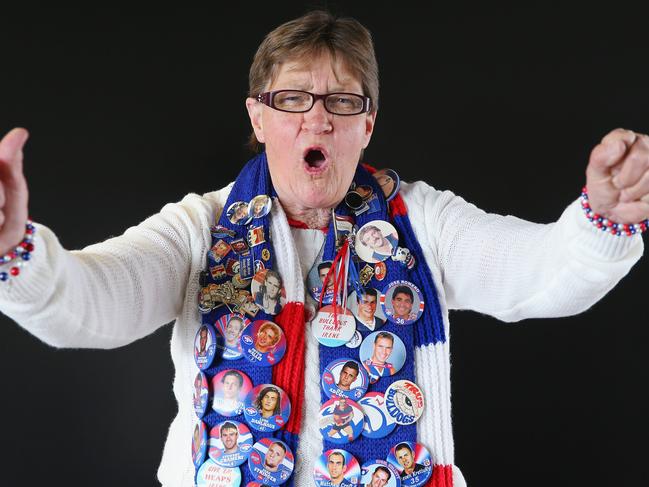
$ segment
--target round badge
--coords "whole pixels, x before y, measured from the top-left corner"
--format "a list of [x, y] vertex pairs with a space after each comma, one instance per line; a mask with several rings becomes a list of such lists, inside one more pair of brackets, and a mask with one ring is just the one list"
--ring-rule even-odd
[[398, 233], [394, 226], [388, 222], [380, 220], [374, 220], [363, 225], [357, 232], [355, 242], [355, 249], [358, 256], [364, 261], [370, 263], [375, 263], [383, 261], [392, 256], [398, 246]]
[[316, 486], [321, 487], [329, 487], [333, 486], [346, 487], [355, 487], [359, 485], [361, 474], [360, 465], [354, 456], [344, 450], [338, 449], [332, 449], [327, 451], [316, 460], [313, 475]]
[[397, 173], [391, 169], [381, 169], [373, 174], [373, 175], [380, 187], [387, 201], [389, 201], [395, 197], [399, 190], [400, 184], [400, 179]]
[[221, 342], [224, 340], [218, 340], [215, 330], [211, 325], [205, 324], [201, 326], [196, 334], [194, 344], [194, 356], [196, 364], [200, 370], [205, 370], [212, 364], [217, 350], [217, 340]]
[[337, 313], [334, 318], [334, 305], [328, 305], [321, 308], [316, 315], [312, 322], [312, 332], [316, 339], [322, 344], [329, 347], [336, 347], [344, 345], [352, 339], [356, 330], [356, 323], [353, 314], [347, 309], [337, 305]]
[[396, 421], [387, 412], [385, 401], [384, 394], [380, 392], [370, 392], [358, 401], [364, 413], [364, 421], [363, 436], [373, 439], [383, 438], [390, 434], [397, 426]]
[[307, 276], [307, 285], [309, 292], [314, 299], [319, 303], [324, 286], [325, 291], [322, 297], [322, 304], [325, 305], [333, 303], [334, 294], [333, 290], [334, 286], [333, 273], [329, 274], [329, 280], [324, 284], [327, 277], [332, 266], [332, 261], [321, 261], [314, 265], [310, 270]]
[[223, 355], [223, 359], [230, 360], [235, 360], [241, 358], [243, 354], [241, 349], [240, 340], [243, 331], [251, 322], [249, 319], [240, 314], [233, 313], [222, 316], [215, 324], [216, 328], [225, 339], [225, 349]]
[[386, 409], [388, 413], [398, 424], [405, 425], [413, 424], [421, 417], [424, 407], [424, 397], [420, 388], [413, 382], [406, 380], [398, 380], [391, 384], [387, 389], [384, 395], [386, 402]]
[[279, 326], [271, 321], [263, 320], [256, 320], [244, 330], [240, 340], [243, 355], [251, 362], [257, 365], [264, 366], [273, 366], [282, 359], [286, 350], [286, 339], [283, 332]]
[[362, 342], [362, 336], [358, 330], [356, 330], [353, 337], [350, 340], [350, 341], [345, 344], [346, 347], [351, 348], [358, 348]]
[[229, 417], [235, 416], [241, 414], [243, 410], [245, 398], [253, 387], [250, 378], [244, 373], [238, 370], [232, 369], [228, 369], [220, 372], [212, 378], [212, 389], [214, 392], [212, 407], [216, 412], [224, 416]]
[[231, 223], [239, 225], [245, 225], [249, 223], [251, 219], [249, 215], [248, 207], [248, 203], [242, 201], [238, 201], [231, 204], [226, 211], [226, 215]]
[[286, 300], [285, 293], [281, 276], [276, 271], [268, 269], [263, 269], [255, 274], [251, 283], [251, 292], [255, 303], [265, 312], [270, 315], [275, 315], [279, 313]]
[[193, 402], [195, 412], [199, 419], [203, 417], [205, 414], [209, 400], [209, 396], [208, 381], [207, 377], [204, 373], [199, 371], [194, 381]]
[[254, 446], [248, 460], [248, 466], [255, 479], [266, 485], [276, 486], [286, 482], [293, 472], [294, 464], [294, 459], [293, 454], [289, 447], [282, 441], [272, 438], [261, 438]]
[[256, 430], [263, 432], [268, 432], [277, 431], [285, 425], [290, 415], [291, 409], [290, 401], [288, 395], [279, 387], [272, 384], [259, 384], [247, 396], [245, 401], [244, 416], [249, 426]]
[[196, 481], [196, 487], [240, 487], [242, 478], [240, 469], [238, 467], [230, 468], [220, 466], [210, 459], [207, 460], [197, 472]]
[[370, 383], [375, 383], [382, 377], [388, 377], [394, 375], [402, 368], [406, 358], [406, 350], [402, 340], [394, 333], [383, 331], [370, 333], [362, 342], [359, 352], [360, 359], [370, 378]]
[[387, 268], [385, 263], [383, 262], [379, 262], [375, 264], [374, 270], [374, 274], [377, 280], [379, 281], [383, 281], [387, 274]]
[[249, 215], [253, 218], [261, 218], [267, 215], [270, 211], [272, 205], [272, 201], [270, 197], [266, 195], [256, 195], [250, 202], [248, 211]]
[[424, 302], [422, 293], [415, 285], [408, 281], [399, 280], [390, 283], [388, 287], [380, 298], [381, 306], [388, 320], [399, 325], [408, 325], [419, 319], [423, 312], [424, 308]]
[[253, 445], [253, 438], [249, 429], [245, 424], [232, 420], [228, 420], [218, 424], [210, 430], [210, 434], [208, 456], [220, 466], [232, 468], [243, 464], [247, 459]]
[[383, 326], [386, 320], [382, 308], [379, 304], [381, 293], [377, 290], [373, 288], [365, 288], [359, 297], [355, 290], [349, 295], [347, 303], [350, 310], [354, 315], [358, 324], [369, 331], [373, 331]]
[[346, 205], [353, 210], [357, 210], [361, 208], [364, 202], [363, 198], [359, 192], [353, 191], [349, 191], [346, 195], [344, 199]]
[[205, 458], [207, 447], [207, 429], [206, 425], [203, 421], [199, 421], [195, 426], [192, 439], [192, 458], [194, 465], [198, 468], [203, 462]]
[[364, 486], [368, 486], [372, 487], [376, 486], [385, 487], [401, 487], [400, 476], [394, 466], [383, 460], [373, 460], [363, 464], [361, 470], [362, 477], [360, 482]]
[[424, 486], [431, 476], [433, 468], [430, 454], [424, 446], [418, 443], [408, 442], [401, 442], [391, 449], [387, 459], [389, 463], [395, 467], [399, 473], [402, 486], [415, 487]]
[[323, 437], [329, 441], [336, 444], [344, 444], [349, 443], [356, 439], [362, 432], [364, 420], [362, 411], [359, 405], [355, 402], [343, 396], [341, 397], [334, 397], [324, 403], [319, 412], [320, 419], [319, 424], [320, 431]]
[[365, 394], [369, 385], [369, 378], [366, 371], [358, 361], [348, 358], [341, 358], [333, 361], [328, 364], [322, 376], [321, 384], [326, 395], [330, 398], [334, 396], [345, 396], [350, 399], [357, 401]]
[[270, 250], [266, 248], [263, 249], [261, 254], [263, 262], [264, 261], [268, 261], [270, 259], [271, 253], [270, 255]]

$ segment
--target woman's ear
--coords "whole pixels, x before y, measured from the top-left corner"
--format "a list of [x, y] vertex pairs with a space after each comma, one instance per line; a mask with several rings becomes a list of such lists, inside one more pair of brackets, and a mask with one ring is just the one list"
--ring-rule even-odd
[[248, 97], [246, 100], [246, 106], [251, 123], [253, 129], [258, 142], [261, 143], [265, 143], [264, 136], [262, 120], [262, 116], [263, 104], [259, 102], [253, 98]]

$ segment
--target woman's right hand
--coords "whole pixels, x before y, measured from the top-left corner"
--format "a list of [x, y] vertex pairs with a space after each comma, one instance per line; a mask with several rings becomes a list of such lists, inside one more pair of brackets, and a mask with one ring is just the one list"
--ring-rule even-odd
[[26, 180], [23, 173], [23, 147], [29, 136], [27, 130], [20, 128], [15, 128], [4, 136], [0, 142], [0, 256], [12, 250], [21, 242], [25, 232], [25, 224], [28, 217], [28, 192]]

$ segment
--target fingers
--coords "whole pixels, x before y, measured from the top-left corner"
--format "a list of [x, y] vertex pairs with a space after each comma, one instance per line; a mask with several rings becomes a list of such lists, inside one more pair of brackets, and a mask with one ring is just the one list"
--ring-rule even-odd
[[640, 197], [649, 192], [649, 160], [649, 136], [643, 135], [638, 136], [628, 152], [618, 174], [613, 177], [612, 182], [615, 187], [622, 190], [625, 195], [626, 201], [631, 201]]
[[629, 147], [635, 142], [637, 134], [630, 130], [619, 128], [610, 132], [602, 138], [601, 144], [607, 145], [609, 144], [613, 144], [619, 141], [623, 143], [628, 147]]
[[18, 171], [22, 172], [22, 149], [30, 134], [24, 128], [15, 128], [7, 133], [1, 141], [0, 139], [0, 162], [8, 165], [14, 171]]
[[619, 170], [615, 165], [622, 161], [627, 149], [625, 142], [621, 140], [613, 140], [607, 143], [603, 142], [595, 147], [592, 151], [587, 169], [587, 177], [590, 183], [598, 183], [610, 179], [612, 171], [618, 172]]

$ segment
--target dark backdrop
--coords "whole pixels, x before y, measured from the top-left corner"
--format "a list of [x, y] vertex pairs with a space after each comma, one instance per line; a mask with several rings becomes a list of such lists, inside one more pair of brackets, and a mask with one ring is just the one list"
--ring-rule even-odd
[[[221, 187], [233, 178], [248, 154], [243, 146], [249, 131], [244, 104], [249, 63], [265, 32], [308, 9], [304, 3], [275, 2], [214, 9], [153, 10], [146, 13], [51, 9], [1, 13], [0, 131], [23, 125], [32, 133], [25, 154], [32, 217], [53, 229], [67, 248], [75, 249], [117, 234], [190, 191], [200, 193]], [[579, 193], [590, 150], [610, 129], [620, 126], [649, 133], [646, 16], [632, 3], [582, 8], [557, 5], [446, 9], [407, 2], [328, 2], [334, 12], [355, 16], [373, 31], [381, 72], [381, 110], [366, 160], [378, 166], [396, 168], [405, 180], [423, 179], [441, 189], [451, 189], [486, 210], [541, 222], [552, 222]], [[600, 485], [639, 485], [649, 480], [645, 466], [647, 362], [646, 261], [641, 261], [603, 301], [578, 317], [507, 324], [473, 313], [452, 313], [453, 406], [456, 458], [471, 486]], [[127, 347], [113, 351], [53, 350], [4, 317], [0, 324], [3, 443], [0, 485], [153, 485], [167, 429], [176, 409], [171, 389], [173, 372], [169, 354], [170, 325]]]

